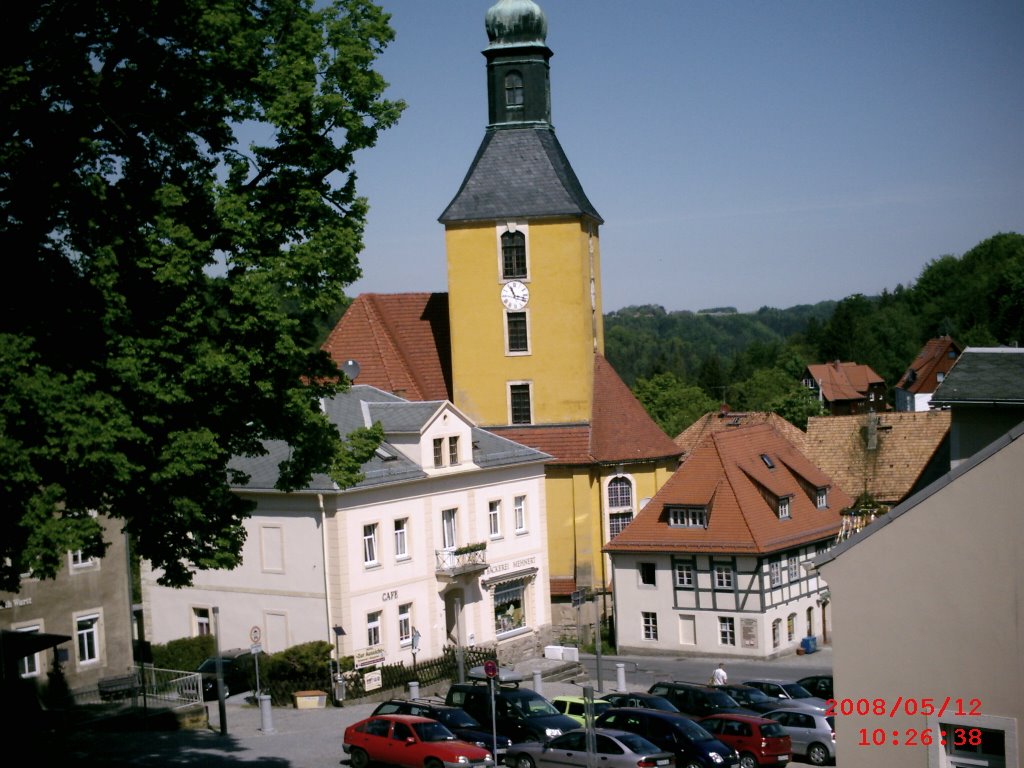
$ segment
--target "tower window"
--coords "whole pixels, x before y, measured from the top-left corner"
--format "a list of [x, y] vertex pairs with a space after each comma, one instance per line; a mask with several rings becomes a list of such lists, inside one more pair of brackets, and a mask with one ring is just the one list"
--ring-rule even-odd
[[524, 96], [523, 79], [520, 73], [514, 71], [508, 73], [505, 77], [505, 100], [506, 106], [513, 107], [521, 107], [524, 103]]
[[506, 316], [508, 340], [508, 352], [529, 352], [526, 312], [507, 312]]
[[529, 384], [513, 384], [509, 386], [510, 402], [511, 424], [532, 424], [531, 405], [531, 393]]
[[520, 231], [507, 231], [501, 234], [502, 262], [502, 273], [503, 279], [523, 278], [527, 277], [526, 250], [526, 243], [525, 234]]

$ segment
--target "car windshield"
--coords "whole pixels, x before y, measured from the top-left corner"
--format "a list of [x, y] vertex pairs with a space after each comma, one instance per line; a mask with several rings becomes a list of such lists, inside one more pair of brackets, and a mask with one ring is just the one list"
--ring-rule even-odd
[[462, 709], [453, 709], [451, 710], [440, 710], [437, 714], [436, 718], [450, 728], [475, 728], [480, 726], [480, 723]]
[[780, 724], [772, 722], [774, 723], [765, 723], [761, 725], [761, 733], [763, 737], [781, 737], [787, 734]]
[[755, 704], [774, 703], [774, 700], [762, 691], [756, 688], [751, 688], [746, 690], [732, 694], [737, 701], [755, 703]]
[[536, 693], [532, 696], [520, 692], [516, 694], [508, 694], [511, 704], [527, 718], [561, 714], [551, 703]]
[[812, 694], [799, 684], [793, 683], [782, 684], [783, 688], [791, 698], [796, 699], [811, 698]]
[[676, 721], [676, 728], [680, 731], [691, 741], [704, 741], [715, 738], [708, 731], [693, 721], [685, 718], [681, 718]]
[[420, 739], [425, 742], [434, 742], [454, 740], [455, 736], [446, 726], [439, 722], [433, 721], [431, 722], [418, 722], [413, 724], [414, 729]]
[[667, 711], [680, 711], [673, 703], [661, 696], [651, 696], [646, 699], [645, 707]]
[[[197, 670], [198, 672], [209, 673], [216, 673], [217, 662], [215, 658], [209, 658], [204, 660]], [[225, 672], [231, 666], [233, 662], [227, 659], [222, 659], [222, 668]]]
[[725, 707], [734, 708], [738, 706], [736, 701], [732, 697], [725, 693], [720, 691], [709, 692], [708, 697], [710, 702], [714, 707], [719, 708]]

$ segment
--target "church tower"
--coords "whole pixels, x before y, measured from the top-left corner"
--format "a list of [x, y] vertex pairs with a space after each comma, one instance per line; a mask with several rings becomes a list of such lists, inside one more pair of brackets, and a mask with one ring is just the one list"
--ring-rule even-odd
[[460, 189], [439, 219], [446, 231], [453, 401], [458, 408], [483, 427], [584, 424], [592, 418], [595, 357], [603, 352], [599, 233], [603, 221], [586, 196], [556, 136], [551, 120], [550, 51], [546, 43], [547, 19], [534, 0], [500, 0], [486, 13], [485, 24], [489, 44], [485, 50], [489, 120], [485, 135]]

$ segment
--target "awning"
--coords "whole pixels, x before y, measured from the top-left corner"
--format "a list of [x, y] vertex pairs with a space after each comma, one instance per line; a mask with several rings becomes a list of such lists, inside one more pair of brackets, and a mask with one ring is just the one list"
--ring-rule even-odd
[[2, 668], [0, 672], [5, 674], [7, 669], [12, 669], [21, 659], [43, 650], [55, 647], [66, 642], [70, 642], [72, 638], [68, 636], [48, 633], [24, 631], [2, 630], [0, 634], [0, 659], [2, 659]]
[[488, 578], [481, 579], [481, 585], [484, 589], [488, 589], [512, 582], [519, 581], [524, 581], [535, 576], [539, 572], [539, 567], [530, 567], [511, 572], [504, 573]]

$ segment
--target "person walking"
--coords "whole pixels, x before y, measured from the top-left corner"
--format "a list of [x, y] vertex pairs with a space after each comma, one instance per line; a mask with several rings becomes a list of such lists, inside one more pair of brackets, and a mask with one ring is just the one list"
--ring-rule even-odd
[[710, 684], [716, 686], [726, 685], [728, 677], [724, 667], [724, 662], [719, 664], [712, 674]]

